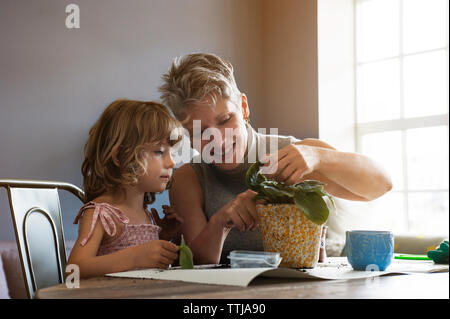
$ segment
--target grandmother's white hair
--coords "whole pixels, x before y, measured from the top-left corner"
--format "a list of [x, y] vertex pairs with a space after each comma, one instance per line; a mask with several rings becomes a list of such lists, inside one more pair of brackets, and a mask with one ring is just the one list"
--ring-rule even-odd
[[180, 120], [184, 115], [183, 111], [186, 105], [203, 103], [208, 97], [214, 105], [219, 98], [230, 99], [236, 103], [241, 94], [237, 87], [233, 73], [233, 67], [229, 62], [213, 54], [201, 53], [195, 53], [175, 58], [168, 72], [162, 76], [163, 84], [159, 89], [163, 103], [172, 110], [173, 114]]

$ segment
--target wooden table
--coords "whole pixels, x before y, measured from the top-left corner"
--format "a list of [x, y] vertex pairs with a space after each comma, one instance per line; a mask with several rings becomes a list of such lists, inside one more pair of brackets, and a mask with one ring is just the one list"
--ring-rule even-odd
[[38, 290], [34, 298], [49, 299], [70, 299], [81, 298], [85, 299], [108, 298], [143, 298], [166, 299], [248, 299], [272, 299], [277, 298], [290, 299], [317, 298], [321, 299], [342, 298], [348, 299], [385, 298], [389, 299], [404, 298], [449, 298], [449, 272], [443, 273], [400, 275], [389, 275], [378, 277], [374, 280], [368, 279], [336, 280], [302, 280], [267, 278], [257, 278], [246, 287], [201, 284], [172, 281], [107, 277], [92, 278], [80, 281], [80, 288], [68, 288], [63, 284]]

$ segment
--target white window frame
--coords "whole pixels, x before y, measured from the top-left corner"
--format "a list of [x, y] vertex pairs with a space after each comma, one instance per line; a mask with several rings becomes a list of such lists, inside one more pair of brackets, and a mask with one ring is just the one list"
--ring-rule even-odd
[[[354, 50], [354, 100], [355, 141], [355, 148], [357, 152], [361, 152], [362, 148], [361, 141], [363, 135], [398, 130], [402, 131], [402, 145], [403, 189], [399, 190], [392, 190], [393, 193], [401, 193], [403, 196], [404, 206], [403, 215], [405, 219], [406, 231], [410, 231], [410, 223], [408, 201], [408, 193], [419, 192], [442, 192], [449, 191], [448, 187], [445, 189], [431, 189], [409, 190], [408, 185], [407, 162], [406, 139], [406, 129], [422, 128], [440, 126], [447, 126], [447, 133], [449, 124], [449, 95], [447, 90], [447, 114], [408, 118], [404, 118], [404, 95], [403, 62], [405, 57], [426, 53], [445, 50], [448, 60], [449, 50], [448, 42], [445, 47], [429, 50], [405, 54], [404, 55], [402, 42], [403, 32], [403, 0], [400, 0], [399, 21], [400, 26], [399, 35], [399, 55], [374, 60], [362, 61], [358, 61], [357, 50], [357, 4], [366, 0], [354, 0], [354, 14], [353, 19], [354, 26], [353, 30]], [[358, 88], [357, 84], [358, 66], [376, 62], [392, 60], [390, 59], [399, 59], [400, 63], [400, 118], [398, 119], [377, 121], [373, 122], [358, 122]], [[446, 72], [447, 88], [449, 85], [448, 80], [449, 76], [447, 67]], [[446, 31], [448, 40], [448, 28]], [[448, 20], [448, 11], [447, 13], [447, 22]]]

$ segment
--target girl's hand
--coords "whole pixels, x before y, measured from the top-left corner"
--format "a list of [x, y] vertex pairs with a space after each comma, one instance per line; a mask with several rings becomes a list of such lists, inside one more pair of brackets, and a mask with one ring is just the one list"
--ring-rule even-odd
[[266, 171], [268, 172], [267, 176], [272, 179], [274, 179], [279, 182], [283, 182], [289, 185], [295, 184], [301, 181], [304, 176], [311, 173], [318, 168], [320, 160], [315, 147], [305, 145], [291, 144], [274, 153], [265, 155], [261, 158], [261, 162], [265, 164], [262, 170], [262, 174]]
[[161, 268], [165, 269], [176, 260], [178, 259], [178, 246], [170, 242], [163, 240], [152, 240], [147, 243], [137, 246], [136, 247], [136, 257], [135, 262], [136, 268]]
[[248, 190], [244, 192], [237, 195], [232, 201], [228, 203], [224, 206], [216, 213], [212, 217], [215, 221], [221, 224], [223, 228], [229, 229], [235, 227], [241, 231], [250, 230], [254, 230], [259, 224], [259, 219], [256, 210], [256, 204], [253, 200], [254, 196], [258, 194], [252, 190]]
[[165, 217], [161, 219], [156, 209], [155, 208], [151, 208], [152, 215], [158, 226], [160, 226], [162, 229], [160, 233], [160, 239], [168, 240], [175, 239], [181, 232], [181, 228], [183, 220], [176, 212], [173, 208], [167, 205], [162, 206]]

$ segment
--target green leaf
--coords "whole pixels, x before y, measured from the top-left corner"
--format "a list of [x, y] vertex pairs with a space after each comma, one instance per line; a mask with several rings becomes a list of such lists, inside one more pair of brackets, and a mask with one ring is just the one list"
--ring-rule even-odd
[[283, 196], [293, 197], [294, 195], [294, 193], [288, 189], [280, 188], [282, 187], [276, 187], [278, 186], [273, 184], [275, 183], [271, 181], [269, 183], [269, 181], [261, 183], [261, 186], [265, 192], [271, 193], [274, 196], [285, 197]]
[[301, 188], [302, 190], [307, 192], [312, 191], [323, 191], [325, 184], [319, 181], [313, 180], [305, 180], [305, 181], [298, 183], [294, 185], [297, 188]]
[[[317, 224], [323, 224], [328, 218], [330, 209], [335, 207], [333, 199], [324, 189], [325, 183], [315, 180], [306, 180], [294, 185], [287, 185], [283, 183], [272, 180], [268, 180], [261, 172], [262, 163], [256, 162], [249, 167], [246, 174], [246, 183], [249, 188], [258, 193], [253, 199], [255, 201], [259, 199], [263, 199], [268, 203], [279, 203], [296, 204], [305, 214], [311, 221]], [[333, 207], [329, 207], [324, 199], [325, 196], [329, 198]]]
[[316, 224], [320, 225], [326, 222], [329, 215], [329, 211], [328, 207], [326, 203], [320, 195], [315, 192], [305, 193], [297, 192], [294, 197], [294, 201], [297, 206], [300, 207], [309, 220]]
[[267, 180], [267, 179], [264, 175], [260, 173], [260, 169], [262, 165], [263, 164], [258, 161], [251, 165], [247, 171], [246, 176], [246, 183], [249, 188], [257, 192], [258, 191], [260, 187], [260, 183], [261, 183]]
[[194, 268], [192, 251], [190, 249], [185, 243], [183, 235], [181, 235], [181, 243], [179, 247], [179, 263], [183, 270], [184, 269], [192, 269]]

